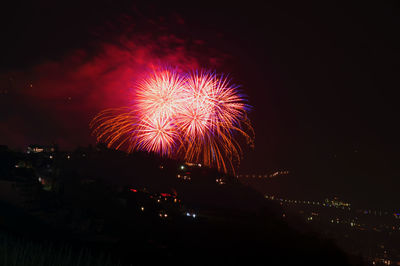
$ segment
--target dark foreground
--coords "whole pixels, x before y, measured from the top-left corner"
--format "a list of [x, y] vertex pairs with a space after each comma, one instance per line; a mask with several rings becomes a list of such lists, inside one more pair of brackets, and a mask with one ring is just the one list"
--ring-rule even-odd
[[[127, 160], [139, 162], [129, 166], [120, 166], [124, 161], [119, 153], [97, 150], [94, 156], [85, 155], [85, 163], [80, 159], [68, 163], [60, 161], [51, 165], [56, 171], [51, 189], [42, 181], [37, 191], [30, 185], [30, 200], [23, 203], [2, 202], [0, 206], [0, 265], [157, 265], [171, 263], [177, 265], [332, 265], [363, 265], [361, 259], [347, 255], [337, 247], [333, 241], [312, 234], [300, 233], [289, 227], [281, 209], [250, 188], [226, 177], [223, 184], [215, 183], [217, 172], [190, 169], [191, 182], [176, 179], [179, 166], [176, 162], [162, 162], [162, 167], [155, 167], [161, 163], [151, 158], [128, 157], [124, 155]], [[104, 168], [102, 160], [115, 162], [113, 177], [114, 181], [127, 172], [128, 180], [117, 184], [104, 177], [110, 175], [111, 167]], [[22, 174], [13, 174], [6, 179], [21, 178]], [[37, 173], [41, 170], [33, 164], [32, 169]], [[143, 161], [155, 161], [153, 166]], [[24, 178], [27, 185], [28, 173]]]

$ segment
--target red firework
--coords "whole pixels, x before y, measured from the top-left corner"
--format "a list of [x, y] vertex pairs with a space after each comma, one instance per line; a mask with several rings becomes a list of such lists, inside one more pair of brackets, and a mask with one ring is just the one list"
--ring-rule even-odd
[[248, 107], [243, 96], [239, 94], [237, 87], [230, 84], [229, 80], [224, 76], [207, 71], [197, 71], [184, 74], [168, 68], [159, 68], [150, 73], [144, 79], [139, 81], [133, 95], [133, 104], [128, 107], [116, 109], [109, 109], [100, 113], [92, 120], [91, 125], [98, 140], [106, 142], [109, 146], [118, 149], [124, 147], [130, 152], [136, 150], [142, 150], [198, 163], [227, 172], [235, 169], [234, 163], [240, 161], [241, 148], [235, 137], [239, 135], [245, 136], [248, 141], [252, 141], [253, 131], [247, 116]]

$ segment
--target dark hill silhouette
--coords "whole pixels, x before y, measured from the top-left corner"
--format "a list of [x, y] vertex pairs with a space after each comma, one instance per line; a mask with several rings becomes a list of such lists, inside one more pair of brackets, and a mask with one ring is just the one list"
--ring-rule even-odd
[[[60, 189], [44, 193], [39, 200], [35, 213], [40, 213], [39, 219], [28, 215], [14, 224], [10, 218], [2, 219], [10, 222], [1, 225], [0, 229], [27, 239], [35, 238], [30, 232], [34, 232], [45, 241], [53, 241], [79, 247], [88, 247], [99, 253], [107, 252], [127, 265], [155, 265], [171, 263], [179, 265], [212, 265], [216, 264], [229, 265], [355, 265], [355, 260], [344, 253], [331, 241], [314, 235], [300, 233], [289, 227], [282, 217], [282, 211], [278, 206], [264, 200], [262, 194], [232, 178], [223, 186], [213, 181], [222, 175], [212, 169], [196, 168], [190, 170], [193, 182], [183, 182], [176, 178], [181, 162], [164, 159], [142, 153], [127, 154], [102, 147], [82, 148], [71, 153], [55, 155], [55, 179], [59, 184]], [[132, 187], [138, 189], [146, 189], [149, 193], [164, 192], [175, 192], [187, 209], [194, 210], [199, 217], [193, 218], [178, 214], [167, 219], [160, 219], [156, 213], [141, 213], [134, 197], [130, 201], [125, 191]], [[13, 215], [9, 211], [1, 213], [3, 217]], [[30, 223], [31, 219], [37, 219], [36, 223]]]

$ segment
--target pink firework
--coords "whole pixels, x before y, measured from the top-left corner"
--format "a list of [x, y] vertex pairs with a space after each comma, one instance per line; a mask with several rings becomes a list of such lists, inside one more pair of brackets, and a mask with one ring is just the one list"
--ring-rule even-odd
[[186, 126], [183, 127], [188, 129], [188, 135], [195, 133], [209, 134], [219, 130], [220, 127], [230, 128], [235, 125], [239, 125], [241, 120], [244, 118], [248, 106], [238, 92], [236, 86], [230, 84], [228, 79], [223, 76], [219, 76], [214, 73], [204, 71], [200, 72], [194, 72], [187, 75], [185, 88], [186, 98], [188, 101], [182, 113]]
[[178, 119], [179, 128], [182, 132], [185, 150], [184, 155], [185, 160], [200, 162], [209, 166], [214, 166], [226, 172], [228, 168], [233, 169], [232, 163], [240, 161], [240, 157], [241, 151], [238, 142], [234, 139], [233, 135], [238, 133], [247, 137], [250, 137], [241, 128], [243, 124], [247, 123], [246, 112], [248, 106], [238, 92], [237, 87], [231, 84], [227, 78], [208, 71], [195, 71], [187, 75], [185, 88], [186, 98], [188, 102]]
[[126, 147], [127, 151], [142, 150], [181, 159], [192, 162], [202, 163], [207, 166], [214, 167], [226, 172], [235, 168], [234, 164], [240, 161], [241, 148], [235, 136], [242, 135], [251, 143], [253, 130], [247, 117], [248, 106], [236, 86], [231, 85], [227, 77], [207, 71], [196, 71], [184, 74], [169, 68], [160, 68], [154, 70], [143, 79], [139, 81], [134, 91], [132, 105], [126, 108], [105, 110], [96, 116], [91, 123], [98, 141], [105, 141], [109, 147], [121, 148]]
[[155, 152], [159, 153], [163, 155], [170, 155], [173, 150], [174, 145], [178, 138], [175, 127], [169, 119], [161, 117], [155, 116], [150, 117], [152, 118], [143, 118], [140, 122], [135, 132], [134, 137], [136, 143], [136, 147], [141, 150]]
[[185, 81], [177, 71], [166, 69], [159, 70], [155, 70], [147, 77], [138, 83], [138, 85], [134, 93], [135, 106], [143, 116], [152, 117], [172, 118], [178, 114], [185, 104], [185, 100], [183, 96], [185, 85]]
[[153, 152], [157, 152], [161, 154], [171, 154], [179, 138], [175, 124], [176, 117], [179, 115], [185, 104], [184, 93], [185, 81], [177, 71], [167, 68], [156, 69], [145, 78], [139, 82], [134, 94], [134, 103], [133, 107], [137, 112], [137, 127], [133, 134], [135, 146], [139, 149]]

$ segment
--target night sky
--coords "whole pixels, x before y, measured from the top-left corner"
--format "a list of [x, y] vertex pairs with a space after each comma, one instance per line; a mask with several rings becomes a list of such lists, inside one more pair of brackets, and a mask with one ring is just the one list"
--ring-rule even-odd
[[1, 8], [0, 113], [0, 142], [12, 148], [23, 148], [32, 143], [45, 144], [54, 142], [66, 149], [95, 142], [88, 126], [90, 119], [101, 109], [126, 105], [129, 100], [129, 92], [137, 74], [148, 65], [160, 62], [179, 66], [184, 69], [204, 67], [230, 74], [234, 82], [241, 85], [253, 108], [250, 114], [256, 133], [255, 150], [246, 149], [239, 173], [264, 173], [279, 169], [290, 170], [296, 173], [293, 178], [282, 184], [282, 190], [293, 191], [303, 188], [303, 193], [335, 193], [351, 200], [383, 206], [400, 206], [399, 152], [400, 145], [398, 123], [399, 111], [397, 93], [400, 56], [399, 28], [400, 24], [399, 7], [389, 3], [336, 4], [324, 3], [310, 5], [287, 3], [256, 5], [248, 2], [221, 4], [200, 2], [193, 6], [190, 0], [184, 5], [157, 4], [150, 1], [135, 4], [130, 1], [97, 1], [92, 3], [41, 1], [32, 3], [16, 3]]

